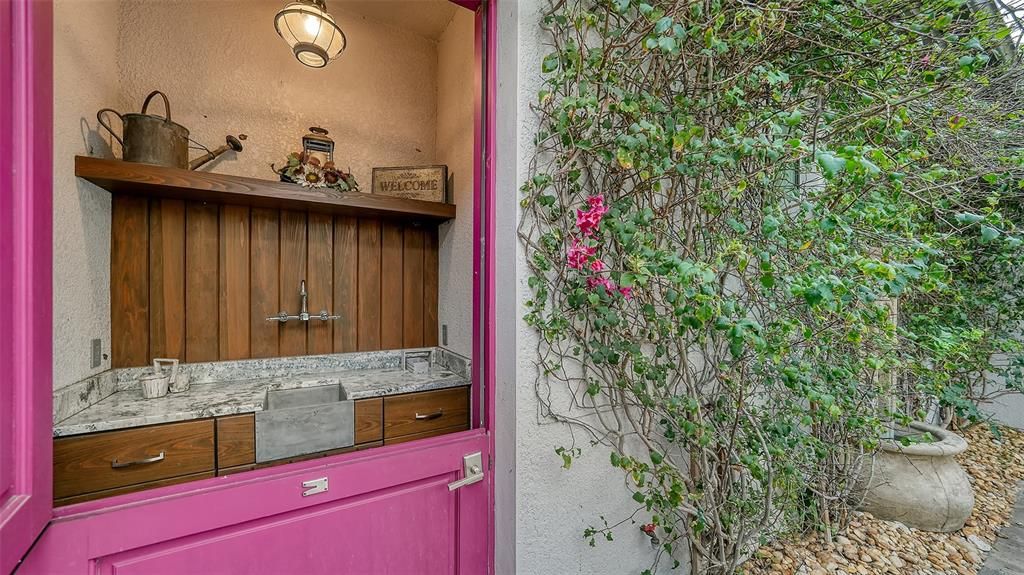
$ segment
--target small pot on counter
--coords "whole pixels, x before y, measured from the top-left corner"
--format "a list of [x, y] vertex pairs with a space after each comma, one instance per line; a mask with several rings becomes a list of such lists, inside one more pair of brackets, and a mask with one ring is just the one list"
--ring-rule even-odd
[[170, 375], [158, 373], [151, 373], [139, 377], [139, 381], [143, 398], [148, 399], [159, 398], [167, 395], [169, 390]]

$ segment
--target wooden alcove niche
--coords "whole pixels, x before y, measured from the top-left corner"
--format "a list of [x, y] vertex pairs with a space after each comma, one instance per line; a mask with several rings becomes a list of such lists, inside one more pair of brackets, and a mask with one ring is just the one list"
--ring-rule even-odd
[[[285, 183], [78, 156], [76, 160], [76, 175], [112, 192], [111, 291], [112, 367], [149, 365], [153, 357], [171, 357], [190, 362], [374, 350], [437, 345], [438, 275], [438, 224], [456, 216], [454, 205], [354, 193], [335, 199]], [[325, 309], [341, 316], [341, 320], [279, 323], [264, 319], [283, 310], [293, 314], [299, 311], [299, 282], [306, 279], [310, 314]]]

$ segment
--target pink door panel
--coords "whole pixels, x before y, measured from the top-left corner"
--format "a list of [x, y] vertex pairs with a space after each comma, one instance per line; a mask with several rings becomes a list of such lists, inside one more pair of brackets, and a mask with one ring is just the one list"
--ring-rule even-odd
[[0, 526], [0, 574], [11, 571], [42, 530], [51, 516], [51, 393], [51, 237], [52, 137], [51, 4], [29, 0], [8, 0], [0, 3], [0, 36], [6, 45], [0, 51], [0, 306], [5, 312], [5, 320], [0, 327]]
[[[475, 430], [373, 450], [377, 453], [353, 453], [322, 460], [181, 485], [61, 509], [22, 567], [18, 575], [51, 574], [252, 573], [311, 574], [326, 573], [467, 574], [487, 573], [490, 493], [487, 480], [450, 491], [447, 484], [462, 478], [462, 456], [479, 451], [487, 462], [489, 439], [483, 430]], [[327, 477], [328, 491], [304, 497], [302, 482]]]
[[101, 560], [99, 573], [107, 575], [168, 575], [185, 573], [226, 574], [270, 573], [282, 575], [343, 573], [350, 574], [447, 574], [456, 572], [456, 521], [458, 492], [449, 492], [446, 484], [455, 479], [451, 473], [372, 493], [147, 547]]

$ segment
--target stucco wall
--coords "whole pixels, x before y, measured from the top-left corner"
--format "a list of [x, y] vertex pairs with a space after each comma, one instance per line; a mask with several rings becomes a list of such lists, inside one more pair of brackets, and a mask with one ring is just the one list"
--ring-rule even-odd
[[54, 359], [53, 386], [60, 388], [110, 367], [109, 359], [103, 359], [98, 367], [91, 367], [91, 339], [101, 339], [103, 353], [108, 354], [110, 346], [109, 248], [110, 244], [110, 198], [108, 193], [74, 176], [74, 155], [110, 156], [110, 147], [97, 131], [95, 113], [100, 108], [116, 105], [119, 91], [116, 62], [118, 13], [117, 0], [55, 0], [53, 17], [55, 42], [53, 57], [54, 80], [53, 227], [53, 315]]
[[447, 326], [447, 347], [466, 356], [472, 356], [473, 230], [473, 203], [474, 92], [471, 88], [475, 70], [474, 45], [475, 21], [474, 12], [459, 8], [440, 38], [437, 48], [438, 71], [437, 122], [436, 155], [438, 163], [448, 165], [452, 196], [458, 210], [458, 217], [439, 228], [439, 326]]
[[300, 139], [311, 125], [327, 128], [336, 144], [335, 157], [340, 166], [350, 166], [360, 184], [369, 189], [373, 166], [401, 166], [433, 163], [435, 155], [435, 128], [437, 97], [437, 54], [435, 41], [345, 11], [342, 2], [330, 7], [349, 40], [344, 55], [321, 70], [302, 66], [274, 30], [273, 17], [284, 3], [272, 0], [160, 0], [123, 0], [120, 22], [119, 70], [122, 87], [121, 108], [137, 112], [147, 93], [157, 88], [169, 95], [173, 119], [190, 129], [194, 139], [211, 148], [222, 144], [227, 133], [246, 133], [245, 151], [207, 165], [204, 169], [230, 174], [273, 179], [269, 163], [280, 163], [290, 151], [301, 149]]
[[[613, 523], [630, 516], [635, 507], [619, 473], [610, 467], [608, 450], [591, 446], [583, 435], [576, 433], [576, 446], [583, 448], [583, 456], [575, 461], [569, 470], [564, 470], [554, 448], [572, 444], [571, 429], [565, 425], [554, 423], [540, 415], [534, 386], [536, 371], [536, 334], [522, 319], [526, 312], [523, 304], [529, 297], [524, 250], [515, 238], [515, 231], [503, 227], [499, 232], [498, 244], [510, 241], [516, 245], [516, 307], [512, 317], [504, 316], [497, 320], [499, 332], [514, 324], [516, 331], [513, 348], [501, 347], [498, 355], [515, 354], [516, 451], [515, 464], [516, 520], [515, 524], [516, 572], [525, 575], [557, 573], [603, 574], [636, 573], [650, 566], [654, 555], [648, 539], [640, 533], [638, 526], [627, 523], [615, 531], [614, 542], [599, 541], [592, 549], [581, 536], [588, 526], [601, 526], [601, 515]], [[517, 148], [515, 179], [502, 178], [497, 189], [498, 198], [518, 198], [518, 184], [527, 178], [537, 120], [529, 107], [540, 87], [541, 60], [548, 49], [539, 22], [541, 8], [547, 4], [544, 0], [521, 0], [518, 4], [518, 23], [508, 16], [502, 16], [501, 25], [514, 25], [518, 33], [517, 56], [518, 61], [515, 115], [515, 133], [499, 133], [499, 141], [515, 137]], [[512, 110], [499, 108], [499, 115], [512, 114]], [[499, 166], [513, 160], [498, 157]]]

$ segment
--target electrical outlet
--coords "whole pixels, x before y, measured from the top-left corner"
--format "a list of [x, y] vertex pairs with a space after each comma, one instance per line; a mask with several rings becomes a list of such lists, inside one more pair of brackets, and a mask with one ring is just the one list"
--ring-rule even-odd
[[91, 368], [96, 368], [100, 366], [102, 362], [102, 343], [100, 338], [91, 339]]
[[442, 324], [441, 329], [441, 335], [442, 345], [448, 346], [448, 328], [447, 324]]

